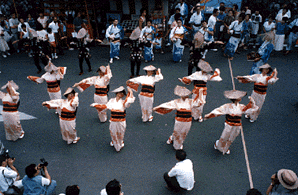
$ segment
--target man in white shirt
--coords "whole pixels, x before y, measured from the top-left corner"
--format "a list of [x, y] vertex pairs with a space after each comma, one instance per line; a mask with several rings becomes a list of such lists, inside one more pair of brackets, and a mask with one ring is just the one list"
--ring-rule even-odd
[[282, 13], [284, 8], [287, 8], [287, 12], [286, 13], [288, 18], [290, 19], [291, 17], [291, 11], [289, 9], [287, 4], [283, 4], [282, 9], [279, 10], [278, 14], [281, 14]]
[[196, 4], [196, 12], [194, 13], [193, 14], [190, 19], [189, 23], [192, 24], [193, 30], [194, 31], [193, 34], [195, 34], [201, 27], [201, 22], [205, 19], [204, 16], [204, 15], [201, 10], [201, 6], [198, 2], [198, 4]]
[[[10, 29], [12, 33], [12, 37], [13, 36], [11, 40], [13, 42], [17, 40], [18, 40], [18, 27], [19, 21], [16, 17], [15, 13], [13, 13], [12, 15], [11, 13], [11, 18], [9, 19], [9, 23]], [[17, 50], [18, 44], [15, 44], [13, 45], [15, 50]]]
[[167, 188], [170, 190], [178, 192], [179, 191], [184, 191], [188, 190], [189, 191], [193, 189], [194, 185], [194, 177], [193, 164], [191, 160], [187, 159], [186, 158], [186, 152], [183, 150], [176, 150], [176, 158], [178, 161], [174, 167], [168, 172], [164, 173], [164, 178], [167, 184]]
[[53, 32], [55, 36], [55, 40], [58, 51], [59, 49], [59, 53], [60, 55], [64, 55], [64, 53], [60, 43], [61, 38], [60, 40], [59, 25], [61, 24], [59, 23], [58, 18], [59, 17], [55, 16], [54, 15], [53, 20], [51, 23], [49, 23], [48, 27], [52, 29], [52, 33]]
[[217, 17], [219, 13], [218, 9], [214, 9], [213, 12], [213, 13], [208, 20], [208, 27], [213, 29], [215, 32], [215, 26], [217, 19]]
[[30, 27], [29, 23], [24, 21], [25, 20], [21, 17], [19, 17], [20, 24], [19, 22], [18, 27], [18, 32], [21, 32], [22, 31], [22, 27], [20, 27], [24, 24], [26, 27], [26, 31], [29, 31]]
[[100, 195], [124, 195], [124, 194], [121, 190], [122, 184], [121, 186], [120, 182], [115, 179], [111, 181], [107, 184], [105, 189], [101, 190]]
[[188, 13], [188, 7], [186, 3], [185, 4], [185, 0], [180, 0], [180, 2], [174, 7], [176, 8], [180, 8], [180, 12], [183, 18], [184, 22], [185, 22], [186, 17], [187, 19]]
[[43, 28], [45, 29], [47, 26], [48, 17], [44, 16], [44, 13], [40, 12], [42, 13], [39, 13], [39, 19], [38, 17], [37, 21], [42, 24]]

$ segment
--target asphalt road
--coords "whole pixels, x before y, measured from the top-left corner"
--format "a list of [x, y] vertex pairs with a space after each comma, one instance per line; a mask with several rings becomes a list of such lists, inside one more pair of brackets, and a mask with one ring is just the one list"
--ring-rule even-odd
[[[80, 186], [82, 195], [93, 194], [98, 194], [110, 180], [116, 178], [122, 183], [124, 194], [136, 194], [161, 195], [174, 194], [166, 189], [163, 174], [176, 164], [175, 151], [172, 146], [165, 143], [173, 130], [175, 112], [162, 116], [155, 113], [153, 122], [145, 123], [141, 122], [141, 111], [137, 94], [134, 93], [136, 100], [127, 111], [127, 127], [125, 137], [125, 146], [119, 154], [110, 146], [109, 123], [100, 123], [95, 109], [89, 106], [93, 101], [94, 88], [90, 87], [84, 93], [79, 93], [80, 103], [77, 115], [77, 130], [81, 140], [76, 144], [68, 145], [61, 138], [58, 116], [54, 114], [54, 110], [49, 111], [40, 105], [44, 101], [49, 100], [45, 83], [38, 85], [25, 78], [30, 75], [38, 76], [32, 59], [23, 54], [15, 54], [5, 59], [0, 58], [0, 86], [4, 85], [9, 80], [14, 80], [20, 87], [21, 104], [19, 111], [33, 116], [38, 119], [20, 121], [26, 134], [24, 138], [15, 142], [5, 141], [4, 127], [0, 124], [0, 139], [16, 159], [15, 164], [23, 178], [25, 174], [24, 168], [31, 163], [39, 163], [39, 159], [43, 157], [49, 162], [48, 170], [52, 178], [58, 182], [57, 194], [64, 192], [66, 186], [76, 184]], [[298, 110], [297, 97], [298, 92], [297, 87], [297, 51], [286, 57], [278, 53], [274, 53], [269, 60], [270, 65], [277, 68], [279, 80], [274, 86], [269, 86], [266, 100], [258, 120], [254, 124], [243, 118], [243, 125], [254, 186], [264, 194], [270, 183], [270, 176], [279, 169], [284, 168], [291, 169], [298, 173], [298, 147], [297, 114]], [[231, 147], [231, 155], [224, 155], [213, 149], [213, 144], [220, 136], [224, 126], [224, 116], [204, 121], [203, 123], [193, 122], [191, 129], [185, 141], [184, 148], [187, 153], [187, 157], [193, 161], [196, 182], [194, 189], [186, 194], [219, 195], [236, 195], [245, 194], [249, 187], [249, 183], [241, 139], [239, 135]], [[147, 64], [142, 63], [142, 67], [151, 64], [162, 69], [164, 80], [156, 84], [155, 106], [178, 97], [173, 94], [174, 86], [183, 84], [176, 79], [187, 75], [188, 48], [185, 51], [182, 63], [173, 63], [170, 49], [166, 54], [155, 54], [155, 61]], [[96, 75], [95, 70], [101, 65], [107, 65], [109, 53], [109, 47], [91, 48], [93, 72], [87, 72], [87, 64], [84, 65], [85, 72], [82, 76], [78, 75], [79, 71], [77, 55], [78, 51], [66, 51], [64, 55], [53, 61], [55, 65], [68, 67], [65, 79], [61, 81], [62, 93], [70, 86], [84, 78]], [[225, 103], [230, 101], [223, 96], [224, 90], [231, 90], [232, 86], [228, 64], [228, 60], [222, 56], [222, 51], [214, 52], [210, 51], [207, 55], [206, 61], [214, 68], [218, 67], [221, 71], [222, 82], [208, 82], [208, 90], [207, 103], [204, 109], [205, 114]], [[110, 85], [111, 90], [125, 84], [130, 75], [130, 64], [128, 56], [129, 52], [128, 48], [123, 48], [120, 56], [121, 60], [114, 62], [111, 66], [113, 75]], [[234, 76], [248, 74], [252, 63], [246, 61], [246, 52], [243, 52], [232, 61]], [[254, 84], [242, 84], [236, 81], [236, 89], [247, 91], [250, 96]], [[241, 102], [248, 103], [247, 96]], [[114, 97], [114, 93], [110, 93], [108, 97]], [[191, 84], [188, 88], [193, 89]]]

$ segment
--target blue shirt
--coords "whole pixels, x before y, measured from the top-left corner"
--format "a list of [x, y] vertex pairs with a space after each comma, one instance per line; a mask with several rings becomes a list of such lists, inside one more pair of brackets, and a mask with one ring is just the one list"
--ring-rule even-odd
[[226, 15], [225, 13], [221, 14], [220, 12], [219, 15], [218, 14], [217, 19], [222, 20], [223, 21]]
[[287, 23], [283, 24], [280, 22], [279, 21], [276, 25], [276, 35], [284, 35], [288, 29], [288, 25], [286, 24]]

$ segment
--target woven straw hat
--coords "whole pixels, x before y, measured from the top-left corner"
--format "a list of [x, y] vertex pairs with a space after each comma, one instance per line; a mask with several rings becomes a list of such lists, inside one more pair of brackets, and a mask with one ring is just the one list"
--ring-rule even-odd
[[207, 72], [212, 72], [213, 70], [209, 63], [203, 60], [201, 60], [198, 62], [198, 66], [202, 71]]
[[186, 88], [181, 86], [179, 86], [177, 85], [174, 90], [174, 94], [181, 97], [189, 96], [192, 92]]
[[83, 28], [81, 28], [78, 33], [77, 35], [77, 39], [79, 39], [84, 38], [87, 34], [87, 30]]
[[201, 48], [203, 46], [204, 42], [204, 35], [200, 32], [199, 31], [194, 35], [194, 39], [192, 40], [194, 40], [194, 44], [195, 48]]
[[145, 67], [142, 69], [148, 71], [152, 71], [156, 70], [156, 67], [152, 66], [154, 65], [150, 65]]
[[10, 82], [11, 87], [15, 89], [16, 91], [17, 89], [18, 91], [19, 87], [12, 79], [11, 81], [7, 82], [8, 83], [1, 87], [2, 91], [3, 90], [9, 85], [9, 82]]
[[297, 189], [298, 187], [298, 179], [296, 173], [295, 174], [292, 170], [286, 169], [280, 169], [277, 173], [277, 177], [279, 181], [282, 185], [284, 187], [287, 189], [293, 190], [291, 189]]
[[57, 71], [58, 69], [50, 60], [48, 64], [48, 65], [44, 67], [44, 68], [46, 72]]
[[67, 97], [67, 95], [71, 93], [75, 93], [75, 92], [74, 88], [70, 87], [64, 92], [66, 93], [62, 94], [65, 96], [63, 97]]
[[269, 73], [273, 71], [272, 67], [267, 63], [259, 67], [259, 69], [262, 73], [262, 69], [269, 69], [269, 72], [267, 73]]
[[229, 99], [239, 99], [247, 95], [247, 92], [236, 90], [231, 90], [227, 91], [224, 91], [224, 96]]
[[106, 71], [106, 67], [104, 66], [100, 66], [97, 70], [96, 72], [101, 72], [105, 73]]
[[140, 35], [141, 34], [137, 31], [136, 30], [132, 31], [132, 32], [129, 38], [129, 39], [134, 40], [135, 40], [139, 39]]
[[119, 87], [112, 91], [112, 92], [117, 93], [121, 92], [125, 94], [123, 95], [126, 95], [126, 92], [124, 87], [122, 86]]

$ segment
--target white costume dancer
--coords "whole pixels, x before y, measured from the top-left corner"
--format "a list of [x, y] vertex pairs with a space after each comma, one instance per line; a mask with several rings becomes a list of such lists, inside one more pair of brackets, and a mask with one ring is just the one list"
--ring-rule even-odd
[[118, 153], [124, 146], [124, 137], [126, 129], [126, 111], [125, 111], [130, 105], [132, 103], [135, 101], [132, 90], [129, 87], [128, 90], [129, 91], [125, 100], [122, 99], [126, 94], [125, 90], [123, 86], [122, 86], [112, 91], [112, 92], [116, 93], [116, 97], [109, 100], [107, 104], [102, 104], [94, 103], [89, 106], [91, 106], [96, 108], [99, 112], [103, 111], [107, 109], [111, 110], [110, 126], [109, 126], [111, 138], [112, 140], [110, 143], [111, 146], [114, 146], [115, 149]]
[[173, 146], [176, 150], [181, 149], [183, 149], [183, 143], [191, 127], [192, 122], [191, 111], [193, 107], [195, 107], [199, 106], [204, 103], [203, 96], [203, 89], [200, 89], [198, 94], [195, 99], [189, 99], [188, 97], [191, 93], [191, 91], [185, 88], [186, 87], [176, 86], [175, 91], [174, 89], [174, 94], [179, 96], [181, 97], [180, 99], [176, 99], [166, 103], [164, 103], [154, 108], [153, 110], [159, 114], [163, 115], [168, 113], [172, 111], [173, 110], [177, 110], [175, 120], [174, 130], [172, 135], [168, 138], [167, 144], [171, 144], [173, 141]]
[[214, 145], [214, 148], [218, 150], [224, 154], [230, 154], [230, 152], [229, 147], [239, 134], [242, 127], [241, 118], [243, 113], [244, 114], [248, 114], [256, 111], [258, 108], [255, 104], [255, 103], [252, 97], [249, 97], [250, 101], [246, 106], [244, 104], [240, 104], [241, 98], [245, 96], [246, 92], [235, 90], [231, 90], [233, 91], [225, 91], [224, 94], [226, 98], [230, 99], [234, 103], [228, 103], [221, 106], [215, 109], [211, 112], [210, 113], [205, 115], [205, 120], [211, 118], [217, 117], [222, 115], [226, 115], [225, 125], [224, 129], [219, 140], [218, 139]]
[[20, 138], [20, 139], [24, 137], [24, 132], [20, 123], [19, 114], [18, 109], [20, 101], [19, 100], [19, 93], [15, 91], [18, 90], [18, 86], [12, 81], [10, 81], [0, 89], [5, 90], [6, 88], [7, 92], [8, 93], [1, 92], [0, 90], [0, 99], [2, 99], [3, 107], [2, 115], [6, 137], [7, 140], [10, 140], [15, 141]]
[[[222, 81], [222, 79], [220, 76], [220, 69], [216, 68], [213, 75], [207, 73], [214, 71], [213, 70], [209, 64], [209, 63], [202, 60], [200, 60], [198, 64], [198, 66], [201, 70], [202, 71], [197, 71], [191, 75], [186, 77], [181, 78], [183, 79], [179, 79], [182, 83], [186, 84], [190, 84], [193, 80], [194, 84], [193, 95], [193, 100], [198, 94], [200, 89], [203, 89], [203, 98], [204, 102], [206, 102], [207, 90], [207, 86], [206, 88], [207, 81]], [[201, 106], [193, 108], [192, 111], [192, 115], [194, 119], [195, 120], [199, 120], [199, 122], [203, 122], [203, 116], [202, 118], [203, 108], [205, 104], [206, 103], [202, 103]]]
[[79, 102], [78, 93], [75, 93], [74, 89], [72, 88], [68, 88], [64, 94], [64, 96], [68, 99], [62, 99], [47, 101], [42, 104], [42, 105], [47, 107], [49, 109], [59, 109], [60, 111], [60, 119], [59, 119], [61, 131], [62, 136], [63, 140], [67, 141], [67, 144], [76, 143], [77, 143], [80, 138], [81, 137], [77, 137], [76, 124], [76, 113]]
[[[156, 71], [156, 69], [153, 65], [149, 65], [149, 66], [144, 67], [144, 69], [147, 73], [147, 75], [145, 76], [141, 76], [127, 80], [127, 86], [131, 88], [135, 91], [139, 90], [138, 89], [139, 84], [143, 85], [141, 91], [139, 95], [140, 103], [142, 111], [142, 118], [143, 122], [151, 121], [153, 120], [152, 111], [154, 98], [155, 84], [155, 83], [161, 81], [159, 80], [163, 80], [163, 76], [161, 72], [160, 68]], [[154, 72], [157, 72], [155, 76]]]
[[[277, 71], [276, 69], [272, 72], [272, 67], [268, 64], [266, 64], [259, 67], [261, 74], [257, 74], [246, 76], [240, 76], [236, 77], [239, 81], [240, 82], [245, 83], [249, 83], [253, 82], [254, 84], [254, 88], [251, 95], [255, 102], [258, 107], [257, 111], [249, 115], [244, 116], [247, 118], [250, 118], [250, 122], [254, 122], [257, 119], [265, 100], [268, 84], [273, 84], [278, 80], [277, 75]], [[269, 74], [271, 72], [273, 73], [269, 76], [266, 74]]]
[[[101, 104], [105, 104], [109, 101], [107, 96], [108, 92], [108, 87], [110, 80], [112, 76], [112, 74], [109, 64], [107, 67], [103, 66], [99, 66], [101, 67], [96, 71], [99, 73], [99, 76], [95, 76], [84, 79], [78, 83], [77, 83], [72, 87], [76, 87], [82, 92], [92, 85], [96, 86], [95, 87], [94, 100], [95, 103]], [[107, 116], [106, 111], [103, 111], [99, 112], [98, 110], [98, 115], [100, 122], [106, 122], [107, 118]]]

